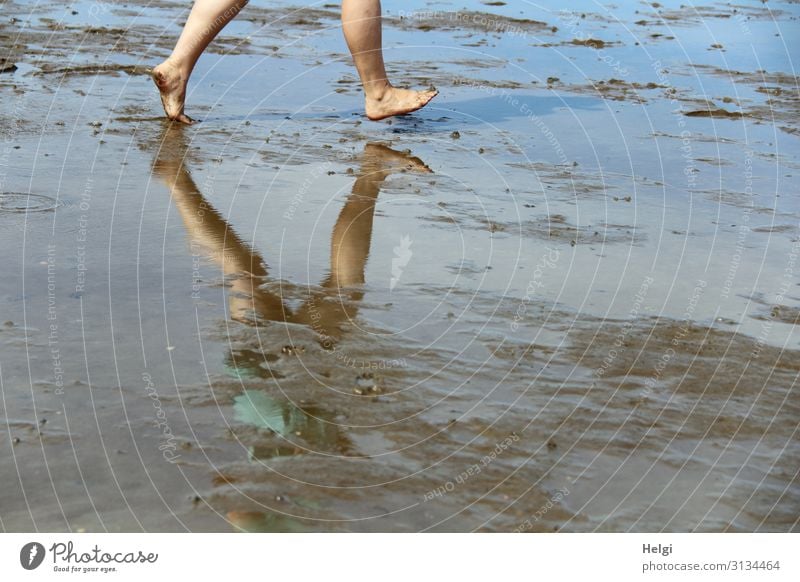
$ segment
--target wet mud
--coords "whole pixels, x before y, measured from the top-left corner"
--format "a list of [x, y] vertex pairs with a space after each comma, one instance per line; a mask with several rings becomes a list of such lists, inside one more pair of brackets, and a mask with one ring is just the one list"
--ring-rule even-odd
[[440, 88], [438, 99], [419, 113], [375, 123], [363, 117], [363, 93], [341, 36], [338, 5], [250, 4], [201, 58], [189, 89], [187, 112], [200, 123], [184, 128], [165, 121], [148, 73], [170, 50], [188, 13], [188, 3], [161, 0], [141, 6], [116, 2], [6, 2], [0, 27], [0, 243], [5, 249], [0, 297], [0, 525], [7, 531], [798, 531], [798, 378], [800, 371], [800, 243], [798, 86], [788, 48], [800, 15], [796, 2], [687, 6], [672, 2], [542, 9], [501, 2], [438, 3], [384, 1], [386, 61], [398, 85]]

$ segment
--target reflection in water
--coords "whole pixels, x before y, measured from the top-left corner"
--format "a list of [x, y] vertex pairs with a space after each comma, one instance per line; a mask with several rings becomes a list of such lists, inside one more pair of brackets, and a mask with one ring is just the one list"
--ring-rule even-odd
[[[316, 452], [329, 452], [339, 454], [347, 454], [351, 448], [350, 441], [342, 435], [331, 414], [315, 406], [306, 406], [302, 408], [290, 402], [276, 400], [260, 390], [247, 390], [234, 399], [234, 412], [236, 420], [262, 429], [268, 429], [282, 438], [274, 444], [260, 444], [251, 446], [249, 452], [251, 460], [262, 460], [282, 456], [288, 456], [302, 453], [308, 448]], [[294, 436], [301, 436], [306, 446], [293, 445]]]
[[258, 350], [244, 347], [238, 347], [229, 351], [226, 357], [225, 362], [226, 369], [229, 374], [239, 379], [253, 378], [255, 377], [279, 379], [284, 378], [284, 375], [279, 371], [273, 368], [270, 364], [279, 360], [276, 355]]
[[[364, 271], [370, 248], [375, 206], [383, 182], [395, 171], [432, 172], [420, 159], [376, 143], [367, 143], [361, 158], [361, 165], [351, 192], [335, 223], [331, 238], [330, 273], [298, 308], [290, 309], [282, 297], [264, 287], [269, 281], [267, 263], [258, 252], [242, 240], [223, 217], [201, 194], [184, 163], [188, 147], [182, 128], [170, 125], [165, 128], [159, 152], [152, 169], [167, 185], [195, 249], [200, 251], [218, 264], [232, 287], [229, 299], [230, 319], [255, 326], [261, 320], [303, 324], [312, 328], [318, 335], [324, 347], [331, 348], [341, 336], [343, 324], [357, 315], [357, 303], [364, 295], [358, 287], [364, 283]], [[281, 281], [280, 289], [294, 289], [294, 285]]]
[[[403, 170], [430, 173], [430, 169], [418, 158], [375, 143], [366, 144], [352, 190], [334, 226], [331, 238], [330, 271], [316, 290], [301, 289], [308, 296], [299, 308], [291, 309], [281, 295], [271, 292], [270, 288], [298, 291], [296, 287], [284, 281], [271, 281], [268, 274], [268, 265], [259, 252], [243, 241], [224, 218], [202, 195], [185, 165], [188, 148], [184, 128], [166, 124], [153, 171], [168, 187], [191, 241], [193, 251], [203, 254], [219, 265], [226, 281], [230, 283], [229, 306], [231, 319], [250, 325], [258, 325], [259, 321], [275, 321], [303, 324], [313, 329], [324, 349], [332, 349], [343, 333], [343, 325], [356, 316], [372, 235], [375, 206], [382, 184], [392, 173]], [[260, 391], [248, 390], [235, 398], [234, 410], [237, 421], [271, 431], [279, 438], [250, 447], [250, 459], [256, 461], [313, 451], [346, 454], [351, 450], [350, 440], [341, 432], [330, 413], [311, 406], [300, 407], [288, 401], [279, 401]], [[230, 351], [226, 359], [229, 367], [237, 377], [281, 378], [280, 373], [270, 367], [278, 357], [253, 349], [237, 348]]]
[[228, 520], [239, 529], [246, 532], [255, 533], [292, 533], [303, 532], [309, 530], [300, 521], [274, 512], [254, 511], [229, 511], [227, 515]]

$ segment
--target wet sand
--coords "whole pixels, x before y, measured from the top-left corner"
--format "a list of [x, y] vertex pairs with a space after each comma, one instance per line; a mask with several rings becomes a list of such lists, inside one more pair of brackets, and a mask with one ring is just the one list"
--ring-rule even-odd
[[464, 4], [384, 1], [386, 56], [393, 78], [418, 88], [433, 84], [442, 92], [428, 108], [411, 116], [374, 123], [363, 117], [361, 90], [343, 43], [335, 4], [251, 3], [201, 59], [190, 87], [187, 113], [201, 122], [186, 128], [165, 123], [147, 70], [167, 55], [187, 14], [187, 2], [4, 3], [0, 34], [0, 134], [0, 232], [5, 276], [0, 283], [0, 526], [5, 531], [797, 531], [800, 517], [798, 375], [800, 371], [800, 231], [797, 58], [798, 4], [790, 1], [740, 4], [627, 3], [611, 11], [583, 1], [567, 12], [472, 0]]

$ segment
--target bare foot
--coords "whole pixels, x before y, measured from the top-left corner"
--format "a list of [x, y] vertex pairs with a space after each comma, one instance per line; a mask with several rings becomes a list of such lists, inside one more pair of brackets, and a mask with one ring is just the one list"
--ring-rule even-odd
[[423, 91], [416, 91], [389, 87], [380, 98], [366, 98], [366, 113], [368, 118], [374, 121], [397, 115], [401, 115], [413, 112], [427, 105], [439, 92], [435, 89]]
[[390, 173], [393, 171], [404, 171], [428, 174], [433, 172], [421, 159], [415, 156], [411, 155], [410, 151], [401, 151], [395, 150], [383, 144], [375, 142], [371, 142], [365, 145], [361, 175], [370, 175], [377, 172], [383, 172]]
[[160, 93], [162, 104], [167, 117], [172, 120], [187, 124], [191, 124], [195, 122], [184, 113], [185, 96], [188, 77], [184, 76], [179, 69], [168, 61], [165, 61], [153, 69], [152, 74], [153, 79]]

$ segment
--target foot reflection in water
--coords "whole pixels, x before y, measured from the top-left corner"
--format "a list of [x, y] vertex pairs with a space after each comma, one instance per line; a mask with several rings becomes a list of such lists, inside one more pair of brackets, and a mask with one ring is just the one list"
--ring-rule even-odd
[[[346, 323], [355, 317], [363, 294], [364, 273], [371, 243], [375, 205], [384, 181], [393, 173], [400, 171], [432, 172], [420, 159], [377, 143], [369, 143], [365, 146], [352, 190], [339, 214], [331, 235], [330, 272], [316, 289], [301, 288], [285, 281], [270, 280], [267, 263], [256, 249], [244, 242], [223, 217], [203, 196], [185, 165], [188, 144], [182, 127], [171, 125], [165, 127], [153, 171], [167, 186], [189, 236], [193, 251], [201, 253], [220, 266], [223, 275], [231, 287], [228, 305], [231, 319], [254, 326], [266, 320], [306, 325], [315, 332], [324, 349], [333, 349], [344, 333]], [[259, 460], [311, 451], [347, 454], [353, 446], [338, 428], [331, 414], [317, 407], [300, 408], [291, 402], [278, 400], [261, 391], [248, 390], [235, 398], [234, 411], [237, 421], [270, 431], [280, 438], [277, 444], [250, 446], [250, 460]], [[228, 364], [238, 377], [251, 376], [279, 379], [281, 375], [269, 367], [277, 356], [250, 349], [237, 349], [228, 353]], [[271, 292], [272, 287], [293, 294], [302, 290], [306, 298], [299, 307], [292, 309], [281, 295]], [[300, 433], [304, 444], [297, 444], [293, 436]]]

